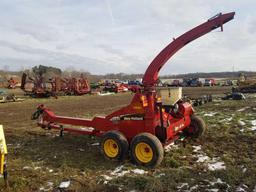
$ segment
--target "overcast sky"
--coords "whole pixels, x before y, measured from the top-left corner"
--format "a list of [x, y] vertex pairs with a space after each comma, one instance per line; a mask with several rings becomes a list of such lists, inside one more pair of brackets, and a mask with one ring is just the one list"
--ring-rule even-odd
[[256, 0], [128, 0], [19, 0], [0, 0], [0, 69], [19, 70], [40, 64], [58, 67], [62, 69], [74, 69], [88, 71], [95, 74], [116, 73], [120, 72], [129, 73], [144, 73], [148, 65], [153, 59], [173, 38], [202, 23], [212, 16], [220, 12], [224, 13], [234, 11], [236, 12], [235, 19], [225, 24], [223, 33], [218, 29], [194, 41], [186, 46], [170, 59], [159, 74], [173, 74], [195, 72], [233, 71], [233, 65], [235, 70], [256, 70]]

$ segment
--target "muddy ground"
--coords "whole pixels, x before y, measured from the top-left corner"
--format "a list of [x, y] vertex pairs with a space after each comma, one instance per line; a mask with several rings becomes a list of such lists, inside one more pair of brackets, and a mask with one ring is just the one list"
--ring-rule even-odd
[[[208, 128], [206, 134], [200, 139], [179, 141], [167, 147], [164, 160], [160, 166], [154, 169], [134, 166], [128, 159], [122, 163], [105, 160], [101, 154], [99, 145], [100, 139], [94, 137], [65, 134], [62, 138], [58, 136], [58, 132], [46, 131], [37, 127], [35, 122], [29, 119], [39, 103], [43, 103], [57, 114], [69, 116], [90, 118], [96, 115], [105, 115], [129, 103], [132, 97], [130, 93], [105, 96], [74, 96], [45, 99], [28, 99], [20, 103], [10, 103], [0, 104], [0, 122], [4, 125], [8, 148], [9, 191], [57, 191], [62, 181], [70, 181], [70, 186], [63, 191], [252, 191], [256, 189], [256, 95], [251, 95], [244, 101], [221, 101], [217, 99], [212, 102], [196, 108], [197, 114], [204, 118]], [[212, 88], [190, 88], [185, 91], [199, 94]], [[227, 92], [228, 88], [215, 89], [211, 91], [219, 94]], [[5, 191], [3, 184], [0, 177], [0, 191]]]

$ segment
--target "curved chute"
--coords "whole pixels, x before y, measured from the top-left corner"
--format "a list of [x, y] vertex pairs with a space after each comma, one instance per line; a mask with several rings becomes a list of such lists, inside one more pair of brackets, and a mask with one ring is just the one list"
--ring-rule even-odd
[[234, 18], [235, 12], [229, 12], [231, 13], [222, 14], [220, 13], [209, 19], [204, 23], [194, 28], [175, 39], [168, 45], [156, 56], [147, 69], [145, 73], [142, 81], [145, 88], [153, 87], [156, 83], [158, 78], [158, 74], [160, 70], [164, 65], [176, 52], [187, 44], [196, 39], [202, 36], [219, 27], [221, 27], [222, 32], [223, 30], [223, 24], [227, 23], [228, 22]]

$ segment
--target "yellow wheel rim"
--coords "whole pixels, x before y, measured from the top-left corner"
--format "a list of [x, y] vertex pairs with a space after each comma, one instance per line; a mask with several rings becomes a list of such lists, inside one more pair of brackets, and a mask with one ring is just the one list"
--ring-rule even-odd
[[107, 156], [111, 158], [115, 158], [118, 155], [119, 149], [118, 145], [116, 141], [112, 139], [107, 139], [106, 141], [105, 139], [104, 146], [104, 151]]
[[150, 162], [153, 158], [153, 151], [151, 147], [147, 143], [141, 142], [137, 144], [135, 148], [135, 154], [138, 160], [144, 163], [146, 163]]

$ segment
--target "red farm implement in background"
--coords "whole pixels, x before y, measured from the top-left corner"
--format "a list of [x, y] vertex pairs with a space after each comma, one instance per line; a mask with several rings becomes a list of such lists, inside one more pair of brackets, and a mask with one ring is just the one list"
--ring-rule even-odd
[[82, 74], [80, 78], [68, 78], [62, 79], [62, 78], [58, 76], [52, 79], [47, 81], [45, 80], [44, 79], [42, 75], [38, 75], [34, 78], [29, 77], [24, 73], [22, 77], [21, 89], [25, 91], [26, 93], [27, 94], [33, 97], [38, 97], [36, 98], [55, 96], [53, 97], [60, 95], [83, 95], [91, 92], [90, 85], [87, 79], [88, 78], [84, 78]]
[[54, 81], [52, 83], [53, 91], [57, 93], [61, 93], [65, 95], [82, 95], [90, 93], [91, 91], [90, 85], [87, 79], [82, 74], [80, 78], [66, 78], [62, 79], [61, 77], [55, 77]]
[[8, 81], [8, 83], [7, 88], [10, 89], [15, 89], [16, 87], [19, 83], [18, 81], [11, 77]]
[[105, 92], [111, 92], [118, 93], [127, 92], [128, 90], [128, 86], [122, 83], [119, 83], [111, 82], [109, 83], [105, 83], [103, 90]]
[[[233, 19], [235, 12], [224, 14], [219, 14], [213, 17], [204, 23], [194, 28], [175, 39], [156, 56], [147, 69], [144, 75], [142, 88], [136, 92], [130, 104], [104, 117], [94, 117], [92, 120], [88, 119], [73, 118], [69, 117], [56, 116], [53, 112], [42, 105], [38, 107], [37, 111], [33, 114], [32, 119], [38, 119], [38, 125], [47, 129], [58, 129], [62, 132], [64, 131], [88, 135], [93, 135], [102, 137], [101, 145], [104, 156], [110, 159], [119, 160], [123, 160], [130, 151], [131, 158], [136, 164], [153, 167], [159, 165], [163, 158], [163, 146], [169, 143], [183, 135], [196, 138], [202, 135], [205, 129], [205, 123], [201, 118], [194, 115], [194, 111], [190, 103], [184, 102], [180, 100], [174, 105], [163, 105], [160, 97], [156, 91], [156, 86], [159, 71], [170, 58], [180, 49], [192, 41], [219, 27], [223, 30], [223, 25]], [[74, 125], [88, 128], [73, 128]], [[72, 127], [64, 127], [64, 124], [72, 125]]]
[[40, 74], [34, 77], [35, 78], [30, 77], [25, 73], [23, 73], [21, 81], [21, 89], [28, 95], [32, 97], [41, 98], [53, 96], [55, 94], [52, 92], [52, 88], [51, 83], [45, 81], [42, 75], [43, 74]]

